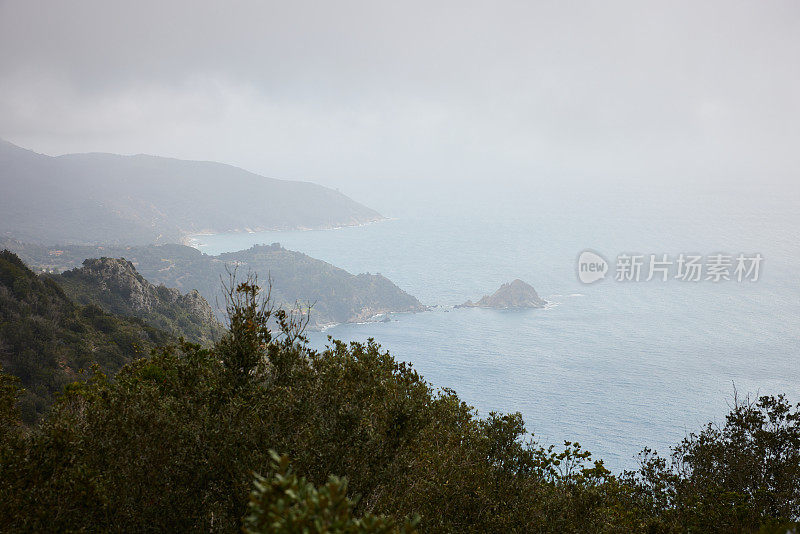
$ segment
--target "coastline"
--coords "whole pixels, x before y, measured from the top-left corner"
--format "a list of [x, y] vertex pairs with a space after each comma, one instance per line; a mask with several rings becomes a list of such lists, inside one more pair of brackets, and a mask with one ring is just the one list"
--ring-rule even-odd
[[228, 234], [254, 234], [264, 232], [298, 232], [325, 231], [342, 229], [363, 227], [378, 223], [397, 219], [393, 217], [381, 217], [381, 218], [364, 222], [352, 224], [345, 224], [334, 226], [310, 227], [298, 227], [288, 228], [284, 227], [276, 228], [267, 228], [261, 227], [251, 228], [235, 229], [227, 231], [217, 231], [205, 230], [183, 234], [180, 240], [180, 244], [198, 249], [204, 245], [199, 239], [208, 236], [216, 236]]

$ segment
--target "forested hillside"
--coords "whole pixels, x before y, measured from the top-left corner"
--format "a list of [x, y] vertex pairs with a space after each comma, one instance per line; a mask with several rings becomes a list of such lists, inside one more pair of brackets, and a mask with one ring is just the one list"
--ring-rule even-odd
[[382, 219], [381, 215], [334, 190], [311, 183], [273, 179], [220, 163], [171, 159], [145, 155], [125, 156], [110, 154], [76, 154], [54, 157], [39, 154], [0, 140], [0, 179], [4, 194], [0, 196], [0, 227], [7, 236], [38, 243], [109, 244], [138, 244], [178, 242], [188, 234], [207, 231], [220, 233], [245, 230], [323, 228], [366, 223]]
[[138, 247], [44, 246], [19, 242], [8, 238], [0, 240], [0, 245], [16, 252], [26, 263], [39, 270], [59, 272], [79, 267], [85, 259], [104, 256], [123, 257], [132, 262], [138, 272], [149, 282], [179, 289], [185, 292], [195, 289], [209, 302], [220, 319], [224, 316], [223, 282], [227, 281], [229, 271], [238, 270], [240, 275], [250, 272], [257, 274], [264, 284], [271, 279], [273, 303], [290, 308], [298, 303], [303, 307], [311, 303], [311, 326], [367, 320], [379, 314], [422, 311], [426, 308], [416, 299], [379, 274], [364, 274], [354, 275], [332, 265], [299, 252], [287, 250], [278, 244], [255, 246], [247, 250], [212, 256], [206, 255], [191, 247], [174, 244]]
[[138, 273], [132, 263], [126, 260], [102, 257], [98, 259], [86, 259], [82, 267], [49, 276], [57, 281], [71, 299], [82, 305], [95, 304], [107, 312], [119, 315], [140, 318], [150, 325], [166, 331], [176, 337], [183, 336], [188, 341], [208, 345], [219, 339], [224, 331], [208, 303], [194, 289], [182, 295], [179, 290], [162, 285], [154, 286]]
[[[591, 532], [660, 533], [701, 532], [783, 534], [797, 527], [800, 511], [800, 409], [779, 396], [735, 401], [725, 422], [690, 435], [666, 458], [645, 449], [640, 471], [614, 476], [575, 442], [558, 449], [531, 441], [519, 414], [491, 414], [482, 419], [451, 390], [435, 391], [411, 366], [396, 361], [376, 344], [334, 343], [325, 352], [310, 351], [296, 327], [278, 312], [279, 331], [270, 331], [271, 318], [253, 283], [243, 282], [233, 293], [229, 332], [210, 350], [187, 344], [168, 347], [124, 367], [113, 379], [100, 375], [69, 388], [43, 423], [27, 429], [21, 425], [14, 405], [18, 393], [14, 378], [0, 372], [0, 525], [9, 531], [339, 533], [440, 532], [537, 533]], [[34, 279], [57, 294], [49, 280], [39, 281], [6, 253], [3, 263], [24, 295]]]
[[44, 412], [54, 396], [68, 384], [81, 377], [80, 372], [97, 364], [101, 370], [112, 373], [131, 360], [147, 355], [150, 349], [169, 340], [169, 335], [139, 319], [118, 317], [107, 313], [94, 304], [83, 306], [75, 304], [53, 279], [37, 276], [13, 253], [3, 250], [0, 254], [0, 366], [19, 378], [25, 390], [19, 401], [23, 420], [31, 423]]

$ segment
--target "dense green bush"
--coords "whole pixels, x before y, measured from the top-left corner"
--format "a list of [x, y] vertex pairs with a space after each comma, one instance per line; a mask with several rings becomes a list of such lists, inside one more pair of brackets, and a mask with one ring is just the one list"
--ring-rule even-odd
[[10, 373], [19, 378], [25, 389], [20, 400], [22, 419], [31, 424], [43, 414], [54, 398], [65, 386], [81, 377], [80, 371], [96, 363], [106, 372], [114, 372], [127, 362], [147, 354], [151, 348], [170, 341], [169, 335], [138, 320], [109, 315], [95, 305], [83, 306], [74, 304], [54, 280], [34, 274], [15, 254], [0, 250], [0, 364]]
[[[566, 443], [564, 449], [543, 448], [527, 437], [520, 414], [491, 414], [483, 420], [452, 391], [434, 391], [410, 365], [397, 362], [374, 342], [346, 344], [332, 340], [327, 351], [310, 351], [295, 319], [259, 300], [257, 287], [250, 281], [229, 292], [230, 331], [212, 350], [186, 343], [167, 347], [124, 366], [112, 380], [96, 370], [91, 379], [70, 385], [44, 421], [29, 430], [22, 428], [13, 409], [14, 383], [0, 381], [0, 416], [5, 429], [0, 436], [0, 525], [11, 531], [210, 531], [293, 532], [313, 524], [309, 532], [382, 532], [409, 527], [406, 519], [419, 516], [418, 530], [425, 532], [754, 532], [798, 520], [798, 411], [781, 399], [764, 398], [755, 404], [737, 405], [723, 429], [710, 427], [677, 447], [671, 463], [647, 452], [641, 471], [614, 477], [577, 444]], [[286, 455], [276, 466], [273, 450]]]
[[243, 529], [246, 534], [260, 534], [264, 533], [289, 534], [300, 532], [312, 534], [342, 533], [349, 534], [372, 534], [415, 533], [416, 518], [398, 523], [390, 517], [368, 514], [358, 518], [353, 515], [355, 501], [347, 496], [347, 481], [332, 475], [325, 485], [318, 489], [303, 477], [299, 477], [289, 468], [289, 457], [272, 453], [275, 473], [271, 481], [256, 474], [255, 490], [251, 493]]
[[646, 449], [642, 454], [642, 466], [638, 474], [628, 474], [628, 481], [638, 488], [661, 521], [661, 528], [666, 530], [703, 532], [714, 530], [728, 532], [755, 532], [761, 529], [785, 532], [786, 522], [800, 518], [800, 405], [794, 408], [782, 397], [763, 396], [754, 401], [736, 399], [723, 427], [710, 424], [698, 434], [692, 434], [674, 449], [670, 459], [665, 459]]

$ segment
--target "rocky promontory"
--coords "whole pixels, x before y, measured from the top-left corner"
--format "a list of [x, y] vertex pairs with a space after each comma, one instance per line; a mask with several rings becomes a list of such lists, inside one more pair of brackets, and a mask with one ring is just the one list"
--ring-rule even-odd
[[470, 300], [456, 307], [462, 308], [467, 307], [473, 307], [499, 309], [532, 308], [543, 308], [547, 303], [545, 300], [541, 299], [533, 287], [520, 279], [517, 279], [509, 283], [503, 284], [494, 294], [483, 296], [476, 304]]
[[219, 339], [224, 332], [207, 301], [195, 290], [182, 294], [178, 289], [152, 284], [139, 274], [131, 262], [123, 258], [102, 257], [98, 259], [86, 259], [81, 267], [51, 277], [56, 280], [70, 298], [83, 305], [94, 304], [109, 313], [131, 317], [138, 317], [150, 325], [175, 335], [182, 335], [189, 341], [207, 344]]

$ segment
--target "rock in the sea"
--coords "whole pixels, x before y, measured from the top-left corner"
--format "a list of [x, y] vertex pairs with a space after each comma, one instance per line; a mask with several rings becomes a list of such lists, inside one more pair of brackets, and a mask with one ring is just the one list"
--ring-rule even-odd
[[522, 280], [517, 279], [512, 282], [504, 284], [493, 294], [484, 296], [476, 304], [470, 300], [457, 307], [474, 307], [499, 309], [518, 308], [543, 308], [547, 303], [545, 300], [541, 299], [534, 288]]

